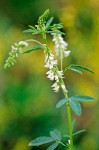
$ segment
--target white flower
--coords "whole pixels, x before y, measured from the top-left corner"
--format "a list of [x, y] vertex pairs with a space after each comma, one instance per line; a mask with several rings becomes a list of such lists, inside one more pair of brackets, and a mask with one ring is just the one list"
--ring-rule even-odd
[[62, 78], [64, 77], [62, 77], [63, 75], [63, 71], [61, 70], [62, 71], [57, 71], [59, 77]]
[[5, 65], [4, 66], [5, 69], [10, 67], [10, 66], [14, 65], [15, 61], [16, 63], [16, 58], [21, 54], [23, 53], [23, 48], [29, 45], [28, 44], [28, 43], [24, 41], [20, 41], [19, 43], [16, 43], [12, 46], [11, 47], [12, 50], [11, 51], [9, 54], [8, 60], [7, 58]]
[[55, 77], [53, 72], [54, 71], [50, 70], [45, 74], [48, 74], [47, 78], [51, 79], [49, 80], [54, 80], [54, 76]]
[[28, 43], [24, 41], [21, 41], [17, 44], [20, 45], [27, 47], [28, 45]]
[[46, 55], [45, 58], [45, 63], [46, 61], [45, 67], [51, 69], [52, 69], [54, 65], [57, 65], [57, 60], [54, 60], [54, 56], [51, 52], [50, 55]]
[[64, 56], [67, 57], [70, 55], [71, 51], [64, 51]]
[[55, 79], [58, 83], [59, 82], [59, 78], [58, 75], [55, 75]]
[[62, 83], [61, 88], [66, 92], [68, 92], [65, 85], [63, 84]]
[[58, 92], [59, 90], [59, 86], [57, 82], [56, 82], [52, 85], [54, 92]]
[[57, 67], [57, 60], [54, 60], [54, 56], [51, 52], [45, 55], [45, 67], [49, 69], [49, 71], [45, 74], [47, 74], [47, 78], [48, 78], [53, 81], [54, 79], [55, 81], [56, 82], [52, 85], [54, 92], [58, 92], [60, 87], [62, 87], [64, 91], [68, 92], [67, 91], [65, 85], [61, 85], [60, 82], [62, 80], [59, 80], [63, 78], [63, 70], [59, 71]]
[[57, 64], [57, 60], [51, 60], [53, 61], [48, 60], [45, 65], [46, 68], [48, 68], [52, 69], [55, 64]]
[[62, 38], [61, 34], [57, 34], [53, 33], [52, 36], [53, 34], [53, 40], [55, 44], [55, 48], [56, 56], [60, 56], [58, 57], [63, 58], [69, 56], [70, 52], [71, 51], [67, 51], [67, 49], [68, 43], [64, 41], [63, 36]]

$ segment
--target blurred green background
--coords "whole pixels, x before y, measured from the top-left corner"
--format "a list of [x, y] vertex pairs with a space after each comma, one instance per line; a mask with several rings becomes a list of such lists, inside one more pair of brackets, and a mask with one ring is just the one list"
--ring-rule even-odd
[[[49, 135], [49, 132], [55, 128], [59, 129], [63, 133], [67, 133], [67, 128], [68, 124], [67, 119], [66, 108], [64, 107], [61, 109], [55, 109], [55, 106], [58, 100], [64, 97], [61, 93], [55, 94], [52, 90], [51, 86], [52, 82], [47, 79], [45, 74], [47, 70], [43, 67], [44, 65], [44, 56], [43, 51], [37, 51], [30, 54], [24, 55], [20, 57], [14, 67], [12, 67], [8, 70], [5, 71], [3, 68], [4, 63], [7, 57], [13, 43], [33, 37], [31, 35], [22, 33], [23, 30], [28, 28], [28, 24], [34, 25], [37, 21], [37, 19], [48, 7], [50, 10], [50, 16], [54, 16], [54, 22], [60, 22], [64, 24], [65, 39], [69, 44], [69, 49], [72, 51], [70, 57], [64, 60], [65, 64], [64, 67], [69, 65], [71, 63], [79, 64], [88, 67], [96, 73], [93, 75], [84, 71], [83, 76], [82, 76], [73, 72], [68, 72], [66, 76], [66, 84], [69, 91], [69, 95], [78, 94], [83, 94], [92, 96], [96, 98], [96, 101], [91, 103], [82, 103], [82, 113], [81, 117], [73, 116], [77, 120], [75, 128], [75, 131], [81, 129], [88, 129], [85, 133], [75, 136], [74, 142], [77, 150], [99, 150], [99, 107], [98, 108], [99, 103], [98, 99], [99, 99], [98, 91], [99, 81], [99, 0], [75, 0], [49, 0], [51, 1], [43, 0], [30, 0], [26, 1], [22, 0], [0, 0], [0, 48], [1, 52], [0, 57], [0, 101], [0, 150], [42, 150], [46, 149], [48, 145], [43, 146], [34, 148], [28, 147], [28, 143], [33, 139], [39, 136], [45, 135]], [[49, 46], [53, 49], [52, 41], [49, 36]], [[62, 149], [62, 146], [57, 149]], [[34, 37], [40, 39], [41, 41], [40, 37]]]

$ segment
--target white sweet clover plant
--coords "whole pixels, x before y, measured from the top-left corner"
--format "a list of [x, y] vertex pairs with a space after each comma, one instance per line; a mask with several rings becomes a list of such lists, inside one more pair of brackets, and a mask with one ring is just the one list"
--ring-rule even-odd
[[[41, 43], [41, 42], [34, 39], [30, 39], [25, 41], [20, 41], [18, 44], [16, 43], [11, 47], [12, 49], [7, 60], [6, 61], [4, 67], [5, 69], [11, 67], [16, 61], [16, 59], [19, 55], [32, 52], [32, 51], [42, 49], [44, 50], [45, 58], [45, 67], [47, 68], [47, 72], [46, 74], [48, 79], [52, 80], [54, 82], [52, 85], [54, 92], [59, 92], [59, 89], [61, 89], [63, 93], [64, 97], [65, 98], [61, 100], [57, 103], [56, 108], [60, 108], [64, 105], [66, 105], [68, 117], [68, 133], [63, 135], [59, 130], [55, 129], [54, 130], [50, 132], [50, 136], [45, 136], [39, 137], [29, 143], [29, 146], [39, 146], [43, 144], [50, 143], [51, 143], [51, 146], [46, 149], [49, 150], [53, 150], [57, 148], [60, 143], [64, 148], [65, 148], [69, 150], [74, 150], [73, 140], [73, 136], [80, 133], [86, 131], [84, 130], [80, 130], [75, 133], [73, 133], [73, 124], [74, 124], [72, 120], [71, 109], [79, 116], [81, 115], [81, 106], [79, 102], [91, 101], [95, 99], [94, 98], [90, 96], [81, 95], [77, 95], [69, 97], [68, 96], [68, 92], [64, 82], [65, 75], [64, 74], [66, 71], [71, 70], [76, 72], [82, 74], [82, 73], [81, 69], [93, 73], [91, 70], [83, 66], [75, 64], [71, 64], [68, 68], [63, 69], [63, 58], [69, 56], [71, 52], [70, 50], [67, 50], [68, 44], [69, 43], [65, 42], [62, 36], [64, 33], [60, 31], [63, 26], [62, 24], [55, 24], [51, 25], [53, 20], [52, 16], [47, 22], [47, 20], [49, 13], [49, 9], [48, 9], [40, 16], [38, 20], [38, 24], [34, 26], [29, 26], [29, 29], [23, 32], [35, 34], [40, 34], [44, 41], [44, 43]], [[55, 53], [53, 54], [51, 49], [50, 49], [48, 45], [47, 34], [51, 34], [52, 38], [53, 43], [54, 41], [55, 47]], [[31, 49], [24, 51], [24, 47], [28, 47], [30, 41], [31, 42], [38, 44], [34, 46]], [[63, 138], [66, 138], [65, 143], [63, 139]]]

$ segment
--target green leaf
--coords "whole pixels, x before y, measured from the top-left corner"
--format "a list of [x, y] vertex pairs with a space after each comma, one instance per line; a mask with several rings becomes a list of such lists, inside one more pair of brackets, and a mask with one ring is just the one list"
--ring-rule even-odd
[[89, 96], [79, 95], [74, 96], [72, 97], [79, 101], [83, 102], [88, 101], [93, 101], [95, 99], [93, 97]]
[[32, 33], [32, 34], [36, 35], [34, 34], [40, 34], [42, 32], [40, 31], [36, 31]]
[[63, 26], [60, 22], [59, 24], [54, 24], [53, 26], [57, 28], [63, 28]]
[[35, 27], [30, 25], [28, 25], [30, 28], [37, 31]]
[[53, 26], [49, 26], [47, 29], [47, 30], [52, 29], [52, 30], [55, 29], [59, 29], [63, 28], [63, 26], [60, 22], [59, 24], [54, 24]]
[[77, 73], [81, 74], [83, 73], [79, 70], [75, 68], [67, 68], [70, 70], [77, 72]]
[[66, 104], [67, 101], [68, 103], [68, 98], [66, 98], [61, 100], [57, 103], [56, 108], [60, 108], [61, 107], [65, 104]]
[[30, 29], [22, 31], [25, 33], [27, 33], [37, 34], [41, 33], [41, 31]]
[[73, 136], [74, 136], [81, 133], [87, 131], [84, 129], [82, 130], [80, 130], [74, 133], [73, 132]]
[[29, 143], [29, 146], [37, 146], [48, 143], [53, 141], [55, 140], [51, 137], [41, 136], [43, 137], [39, 137]]
[[78, 69], [76, 68], [82, 69], [89, 72], [94, 74], [94, 72], [88, 68], [80, 65], [75, 64], [72, 64], [71, 63], [70, 68], [74, 68]]
[[25, 30], [22, 32], [26, 33], [30, 33], [37, 32], [37, 30], [27, 29], [29, 30]]
[[60, 130], [59, 132], [57, 129], [54, 129], [54, 130], [50, 132], [50, 134], [53, 139], [58, 140], [60, 141], [62, 137], [61, 136]]
[[79, 116], [81, 115], [81, 107], [79, 102], [73, 97], [71, 97], [70, 99], [69, 97], [69, 102], [71, 107], [75, 113]]
[[61, 34], [65, 35], [65, 33], [58, 31], [46, 31], [46, 33], [50, 33]]
[[48, 146], [47, 150], [54, 150], [58, 147], [59, 143], [53, 143], [49, 148]]
[[23, 54], [33, 52], [31, 51], [42, 49], [42, 46], [40, 45], [35, 45], [34, 47], [30, 49], [25, 51]]
[[46, 28], [48, 28], [52, 22], [54, 18], [55, 17], [51, 17], [47, 22], [46, 24]]

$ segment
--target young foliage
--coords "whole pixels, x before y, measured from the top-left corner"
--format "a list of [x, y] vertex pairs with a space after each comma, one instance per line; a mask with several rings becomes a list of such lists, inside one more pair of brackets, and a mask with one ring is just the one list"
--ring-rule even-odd
[[47, 22], [46, 25], [46, 29], [49, 27], [52, 22], [54, 18], [55, 17], [51, 17]]

